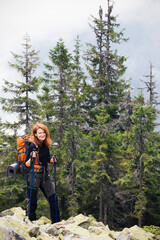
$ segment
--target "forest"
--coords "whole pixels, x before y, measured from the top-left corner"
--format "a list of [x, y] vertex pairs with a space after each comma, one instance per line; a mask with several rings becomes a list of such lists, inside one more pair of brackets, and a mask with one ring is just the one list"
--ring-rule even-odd
[[[155, 83], [152, 72], [152, 63], [150, 67], [150, 74], [144, 84], [148, 91], [148, 97], [144, 98], [143, 88], [137, 96], [131, 96], [130, 79], [125, 79], [126, 65], [126, 57], [118, 53], [118, 46], [129, 40], [124, 35], [124, 29], [120, 30], [120, 25], [117, 21], [117, 16], [113, 15], [113, 5], [108, 1], [108, 9], [106, 14], [100, 6], [98, 18], [92, 16], [92, 22], [89, 29], [94, 33], [93, 42], [87, 43], [85, 52], [81, 46], [80, 36], [76, 37], [72, 52], [70, 52], [61, 38], [48, 52], [48, 62], [43, 63], [44, 69], [42, 76], [36, 76], [36, 71], [40, 66], [39, 52], [32, 48], [30, 35], [26, 34], [23, 38], [22, 53], [11, 52], [14, 61], [9, 63], [10, 67], [17, 71], [21, 80], [13, 79], [3, 81], [3, 94], [0, 98], [0, 105], [4, 112], [16, 116], [15, 121], [10, 116], [10, 121], [4, 122], [0, 118], [0, 197], [1, 201], [0, 212], [11, 207], [20, 206], [24, 209], [26, 208], [26, 177], [18, 173], [13, 179], [5, 173], [8, 166], [17, 161], [17, 151], [16, 140], [21, 132], [31, 134], [31, 130], [34, 123], [39, 122], [46, 124], [50, 131], [52, 142], [50, 149], [51, 155], [56, 154], [58, 158], [57, 169], [57, 193], [61, 219], [65, 219], [78, 214], [91, 215], [97, 220], [109, 225], [113, 229], [120, 229], [138, 224], [140, 227], [150, 225], [160, 226], [160, 187], [159, 183], [160, 165], [160, 135], [157, 129], [159, 112], [157, 108], [158, 103]], [[45, 216], [49, 218], [49, 207], [47, 201], [39, 190], [39, 196], [37, 213], [38, 217]], [[50, 174], [54, 182], [54, 171], [50, 165]]]

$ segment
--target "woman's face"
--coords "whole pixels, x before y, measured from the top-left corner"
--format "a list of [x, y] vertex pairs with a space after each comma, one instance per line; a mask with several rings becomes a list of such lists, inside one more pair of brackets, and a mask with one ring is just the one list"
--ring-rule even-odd
[[40, 140], [38, 141], [42, 141], [41, 142], [45, 140], [46, 136], [46, 134], [44, 130], [40, 128], [36, 131], [38, 132], [34, 135]]

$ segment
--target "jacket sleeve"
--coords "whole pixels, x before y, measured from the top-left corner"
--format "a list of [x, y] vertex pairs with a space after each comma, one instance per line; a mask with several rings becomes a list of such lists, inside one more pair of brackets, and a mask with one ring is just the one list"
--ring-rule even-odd
[[50, 154], [49, 147], [48, 150], [48, 158], [47, 162], [50, 162], [51, 157]]
[[27, 146], [26, 153], [26, 161], [28, 161], [30, 157], [33, 150], [37, 148], [36, 147], [34, 143], [31, 143], [31, 144]]

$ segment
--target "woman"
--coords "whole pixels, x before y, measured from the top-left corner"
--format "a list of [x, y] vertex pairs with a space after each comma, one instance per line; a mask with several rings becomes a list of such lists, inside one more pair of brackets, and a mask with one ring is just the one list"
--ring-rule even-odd
[[30, 169], [29, 173], [27, 177], [27, 188], [28, 202], [27, 209], [29, 218], [31, 221], [36, 220], [37, 197], [39, 187], [48, 201], [50, 206], [50, 212], [52, 224], [56, 222], [56, 220], [59, 221], [59, 214], [57, 201], [56, 203], [57, 209], [55, 209], [55, 191], [50, 176], [49, 177], [48, 163], [55, 164], [57, 161], [56, 157], [50, 157], [49, 146], [51, 145], [51, 141], [49, 131], [47, 127], [44, 124], [38, 123], [33, 126], [31, 138], [31, 143], [28, 150], [26, 158], [26, 167]]

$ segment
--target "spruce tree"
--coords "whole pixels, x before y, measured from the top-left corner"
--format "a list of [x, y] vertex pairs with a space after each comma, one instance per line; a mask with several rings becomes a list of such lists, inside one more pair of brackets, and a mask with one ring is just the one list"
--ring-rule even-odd
[[[60, 39], [57, 43], [55, 48], [54, 49], [50, 49], [49, 53], [49, 57], [50, 63], [44, 64], [46, 70], [44, 72], [44, 78], [42, 90], [42, 94], [39, 98], [42, 104], [42, 108], [45, 114], [46, 119], [49, 120], [55, 120], [53, 121], [57, 123], [58, 132], [58, 136], [61, 143], [62, 142], [64, 134], [64, 130], [66, 114], [66, 109], [68, 92], [70, 77], [71, 60], [71, 56], [62, 39]], [[48, 105], [46, 108], [46, 104]]]
[[27, 33], [24, 37], [24, 42], [22, 45], [24, 49], [21, 55], [11, 52], [16, 63], [9, 63], [10, 67], [16, 69], [21, 75], [21, 80], [19, 81], [15, 80], [11, 82], [4, 80], [3, 92], [10, 94], [8, 98], [0, 98], [1, 103], [3, 107], [1, 108], [5, 111], [9, 113], [15, 113], [14, 118], [15, 116], [15, 123], [9, 123], [10, 127], [16, 126], [18, 128], [25, 127], [25, 132], [29, 134], [30, 130], [31, 124], [39, 119], [39, 106], [35, 95], [39, 87], [40, 79], [33, 76], [34, 73], [39, 64], [39, 59], [38, 54], [35, 50], [31, 50], [30, 39]]
[[[30, 133], [31, 124], [39, 119], [39, 113], [38, 104], [36, 100], [35, 94], [38, 90], [39, 82], [40, 80], [33, 76], [34, 73], [39, 63], [38, 60], [38, 52], [35, 52], [35, 50], [30, 50], [31, 46], [29, 43], [30, 41], [29, 37], [26, 33], [24, 40], [23, 46], [24, 50], [21, 55], [13, 53], [12, 54], [16, 63], [9, 63], [9, 65], [18, 71], [21, 75], [21, 81], [12, 80], [12, 82], [5, 80], [4, 82], [3, 91], [8, 94], [8, 98], [0, 98], [3, 110], [9, 113], [14, 113], [14, 122], [8, 121], [5, 123], [1, 123], [1, 137], [2, 143], [0, 147], [0, 151], [3, 157], [1, 164], [2, 177], [1, 178], [1, 190], [0, 188], [1, 196], [1, 210], [12, 207], [18, 206], [25, 207], [25, 201], [26, 194], [24, 194], [26, 184], [26, 180], [19, 174], [16, 175], [16, 178], [12, 178], [6, 175], [6, 171], [7, 167], [17, 161], [16, 140], [18, 136], [18, 130], [25, 130], [25, 133]], [[8, 200], [6, 206], [6, 195]]]
[[99, 13], [99, 18], [93, 17], [94, 26], [91, 26], [95, 34], [96, 39], [96, 43], [94, 44], [89, 43], [87, 51], [85, 55], [86, 63], [91, 79], [93, 83], [91, 90], [92, 102], [91, 101], [92, 107], [96, 107], [100, 104], [103, 103], [107, 105], [109, 115], [113, 118], [115, 118], [119, 115], [117, 111], [116, 106], [122, 100], [129, 85], [127, 83], [122, 77], [126, 70], [125, 61], [126, 61], [126, 57], [119, 55], [117, 50], [115, 50], [116, 46], [123, 41], [127, 41], [127, 39], [123, 37], [123, 30], [119, 32], [114, 31], [120, 26], [117, 23], [117, 19], [112, 15], [113, 5], [110, 4], [110, 0], [108, 0], [108, 12], [103, 17], [103, 11], [100, 6]]
[[[64, 145], [65, 139], [65, 132], [67, 127], [68, 121], [68, 114], [67, 110], [69, 105], [69, 89], [71, 77], [71, 61], [72, 57], [65, 45], [64, 41], [60, 38], [55, 47], [49, 51], [49, 62], [44, 64], [45, 69], [43, 81], [42, 86], [42, 94], [38, 96], [41, 103], [41, 110], [42, 108], [44, 122], [49, 126], [52, 140], [54, 145], [56, 142], [58, 147], [52, 146], [51, 149], [51, 153], [57, 154], [59, 161], [57, 168], [57, 175], [59, 180], [60, 178], [58, 189], [62, 194], [58, 194], [60, 201], [60, 209], [62, 209], [62, 218], [66, 216], [67, 212], [66, 199], [66, 194], [68, 197], [68, 189], [66, 189], [66, 181], [64, 185], [63, 182], [62, 172], [64, 173], [66, 166], [67, 153], [66, 154]], [[63, 164], [63, 172], [60, 168], [61, 164]]]
[[158, 139], [157, 135], [155, 131], [155, 119], [156, 121], [155, 109], [151, 105], [146, 107], [144, 100], [142, 93], [135, 99], [132, 117], [132, 125], [130, 130], [125, 132], [125, 141], [127, 145], [125, 161], [124, 159], [123, 163], [126, 170], [126, 174], [120, 180], [121, 185], [125, 187], [124, 193], [128, 192], [130, 195], [129, 199], [131, 209], [134, 206], [133, 216], [137, 218], [139, 226], [142, 227], [146, 220], [145, 216], [148, 211], [150, 204], [149, 200], [151, 195], [153, 194], [151, 189], [154, 188], [158, 193], [158, 187], [157, 183], [159, 172], [158, 145]]
[[[108, 0], [108, 12], [104, 16], [102, 8], [99, 9], [99, 18], [93, 17], [94, 26], [90, 25], [95, 34], [96, 41], [94, 44], [90, 43], [88, 44], [88, 48], [85, 54], [86, 65], [90, 77], [90, 81], [86, 87], [86, 95], [84, 111], [87, 116], [86, 120], [88, 124], [88, 134], [93, 137], [94, 141], [93, 148], [98, 152], [93, 156], [93, 166], [96, 166], [94, 176], [97, 182], [96, 186], [99, 186], [99, 190], [96, 191], [96, 199], [99, 199], [99, 220], [104, 222], [106, 224], [114, 224], [113, 216], [116, 211], [116, 208], [111, 208], [112, 204], [115, 200], [116, 189], [113, 183], [119, 177], [120, 171], [120, 159], [123, 155], [119, 150], [120, 140], [119, 131], [121, 127], [119, 123], [122, 125], [121, 120], [122, 110], [124, 116], [124, 109], [119, 106], [125, 101], [126, 94], [128, 90], [129, 83], [122, 77], [126, 70], [125, 62], [127, 57], [119, 55], [116, 49], [117, 45], [127, 40], [124, 36], [123, 30], [118, 32], [115, 30], [120, 26], [117, 23], [117, 18], [112, 15], [113, 6], [110, 0]], [[101, 120], [97, 117], [101, 115]], [[108, 169], [108, 164], [112, 168]], [[112, 149], [112, 154], [110, 153], [110, 149]], [[102, 176], [108, 180], [105, 181]], [[103, 130], [106, 133], [102, 133]]]
[[[93, 187], [97, 191], [94, 191], [95, 196], [93, 197], [99, 199], [99, 221], [105, 222], [103, 223], [112, 226], [113, 222], [115, 222], [114, 215], [115, 210], [111, 203], [114, 199], [113, 182], [116, 180], [119, 173], [119, 167], [118, 162], [120, 162], [121, 156], [121, 149], [118, 144], [120, 141], [120, 135], [117, 131], [117, 134], [114, 134], [113, 130], [109, 126], [109, 116], [104, 106], [102, 106], [100, 112], [99, 110], [99, 115], [96, 116], [97, 120], [97, 124], [95, 124], [95, 128], [90, 134], [92, 145], [93, 156], [92, 167], [92, 176], [91, 180]], [[97, 210], [96, 203], [94, 206]]]
[[80, 169], [82, 169], [86, 159], [82, 157], [82, 153], [85, 148], [83, 144], [84, 138], [83, 129], [84, 119], [81, 113], [81, 108], [83, 104], [84, 100], [83, 87], [86, 78], [81, 66], [81, 49], [79, 36], [77, 36], [73, 52], [71, 70], [71, 74], [70, 85], [68, 91], [68, 101], [67, 116], [67, 120], [68, 124], [65, 133], [65, 143], [64, 148], [67, 154], [68, 169], [68, 173], [65, 177], [69, 180], [69, 188], [71, 189], [69, 195], [70, 195], [69, 206], [69, 211], [71, 215], [75, 215], [78, 213], [79, 207], [80, 202], [82, 202], [83, 194], [81, 190], [81, 183], [80, 179], [83, 174]]
[[[59, 159], [59, 164], [57, 169], [59, 182], [58, 190], [59, 190], [60, 203], [63, 217], [67, 217], [71, 215], [77, 215], [79, 208], [84, 209], [81, 203], [85, 202], [82, 191], [85, 187], [85, 183], [81, 186], [82, 182], [80, 179], [82, 178], [85, 162], [85, 144], [83, 144], [85, 140], [85, 136], [83, 133], [84, 118], [81, 114], [81, 108], [84, 102], [84, 97], [83, 90], [86, 77], [81, 67], [81, 49], [79, 37], [77, 37], [72, 56], [68, 51], [62, 39], [59, 40], [55, 48], [49, 52], [50, 63], [45, 64], [46, 71], [44, 73], [44, 84], [42, 88], [42, 93], [39, 97], [42, 104], [43, 111], [45, 115], [50, 114], [50, 117], [46, 120], [50, 127], [53, 141], [58, 143], [58, 148], [53, 147]], [[48, 108], [44, 108], [44, 107], [48, 98]]]

